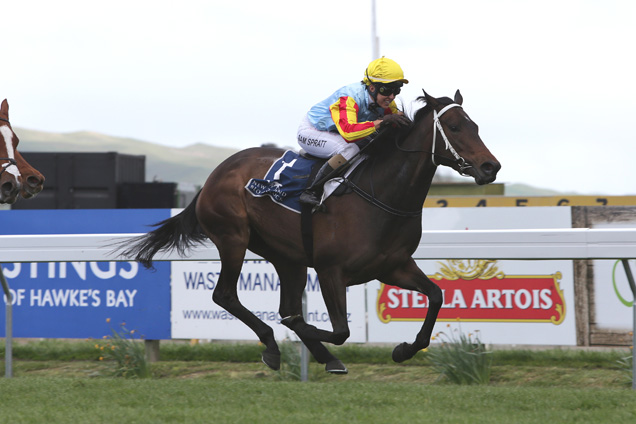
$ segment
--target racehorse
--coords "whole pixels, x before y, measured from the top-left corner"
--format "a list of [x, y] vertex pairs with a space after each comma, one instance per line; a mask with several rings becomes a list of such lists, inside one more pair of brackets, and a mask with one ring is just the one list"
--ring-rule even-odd
[[6, 99], [0, 104], [0, 161], [5, 161], [0, 170], [0, 203], [14, 203], [17, 199], [17, 192], [25, 199], [33, 197], [42, 190], [45, 179], [43, 175], [29, 164], [17, 150], [19, 140], [16, 134], [14, 133], [9, 120], [9, 106]]
[[[251, 328], [265, 346], [262, 357], [264, 363], [276, 371], [280, 365], [280, 352], [275, 340], [273, 330], [242, 305], [237, 295], [237, 284], [247, 248], [274, 264], [280, 280], [280, 322], [294, 331], [319, 363], [325, 364], [327, 372], [346, 373], [347, 369], [321, 342], [341, 345], [349, 336], [346, 306], [346, 288], [376, 279], [384, 283], [424, 294], [429, 300], [427, 316], [413, 343], [401, 343], [393, 350], [392, 359], [398, 363], [411, 358], [419, 351], [428, 346], [436, 319], [443, 302], [443, 292], [418, 267], [412, 257], [421, 237], [421, 219], [422, 207], [438, 165], [446, 165], [482, 184], [493, 182], [501, 165], [485, 146], [478, 134], [478, 127], [462, 109], [463, 98], [458, 90], [453, 98], [435, 98], [425, 93], [418, 100], [427, 102], [416, 114], [410, 128], [405, 131], [393, 128], [371, 143], [375, 151], [350, 180], [351, 191], [339, 197], [329, 197], [324, 202], [325, 210], [313, 214], [313, 255], [308, 258], [301, 234], [301, 215], [278, 206], [264, 197], [253, 197], [244, 188], [251, 178], [261, 178], [284, 151], [274, 148], [254, 148], [241, 151], [228, 158], [213, 171], [196, 197], [180, 214], [156, 224], [157, 228], [141, 236], [121, 254], [125, 257], [134, 258], [147, 267], [152, 267], [152, 258], [158, 251], [176, 249], [182, 255], [197, 243], [209, 238], [218, 248], [222, 267], [213, 296], [214, 301]], [[302, 314], [302, 296], [307, 280], [307, 266], [313, 266], [317, 273], [323, 298], [332, 324], [332, 332], [305, 323]]]

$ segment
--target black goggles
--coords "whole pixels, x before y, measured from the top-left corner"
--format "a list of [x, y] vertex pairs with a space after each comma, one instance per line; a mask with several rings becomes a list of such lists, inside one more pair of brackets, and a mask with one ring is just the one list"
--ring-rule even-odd
[[398, 95], [401, 91], [401, 84], [397, 85], [391, 84], [376, 84], [377, 89], [379, 94], [384, 95], [382, 96]]

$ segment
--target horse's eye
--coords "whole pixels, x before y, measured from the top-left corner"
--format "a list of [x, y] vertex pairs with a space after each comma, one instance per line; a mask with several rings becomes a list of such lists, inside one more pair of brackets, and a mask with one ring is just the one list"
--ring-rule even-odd
[[452, 125], [448, 127], [450, 128], [449, 129], [453, 132], [459, 132], [459, 127], [457, 126]]

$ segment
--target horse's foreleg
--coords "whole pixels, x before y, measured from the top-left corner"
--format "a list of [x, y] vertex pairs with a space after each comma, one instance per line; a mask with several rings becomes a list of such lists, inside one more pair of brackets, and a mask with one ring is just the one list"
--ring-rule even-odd
[[307, 325], [302, 316], [302, 295], [306, 285], [307, 277], [307, 269], [303, 266], [299, 266], [287, 263], [274, 263], [281, 282], [280, 305], [279, 313], [283, 318], [282, 323], [294, 331], [314, 357], [318, 363], [325, 364], [325, 370], [332, 373], [347, 373], [347, 369], [342, 362], [331, 353], [320, 341], [306, 337], [305, 331], [296, 332], [296, 329], [306, 329]]
[[413, 357], [418, 351], [429, 346], [434, 326], [440, 309], [443, 303], [443, 295], [441, 290], [438, 285], [431, 281], [419, 268], [411, 258], [407, 265], [382, 278], [381, 282], [405, 289], [420, 292], [428, 297], [428, 310], [422, 327], [416, 337], [414, 343], [410, 344], [405, 342], [397, 346], [393, 352], [392, 357], [395, 362], [402, 362]]

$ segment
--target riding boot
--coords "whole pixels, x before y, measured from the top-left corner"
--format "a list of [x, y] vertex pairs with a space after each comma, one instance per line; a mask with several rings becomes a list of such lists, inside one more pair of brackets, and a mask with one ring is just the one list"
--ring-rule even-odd
[[301, 194], [299, 199], [300, 203], [307, 204], [314, 206], [319, 205], [321, 200], [322, 192], [324, 181], [320, 181], [325, 177], [335, 170], [330, 166], [329, 162], [325, 162], [319, 170], [308, 188]]

